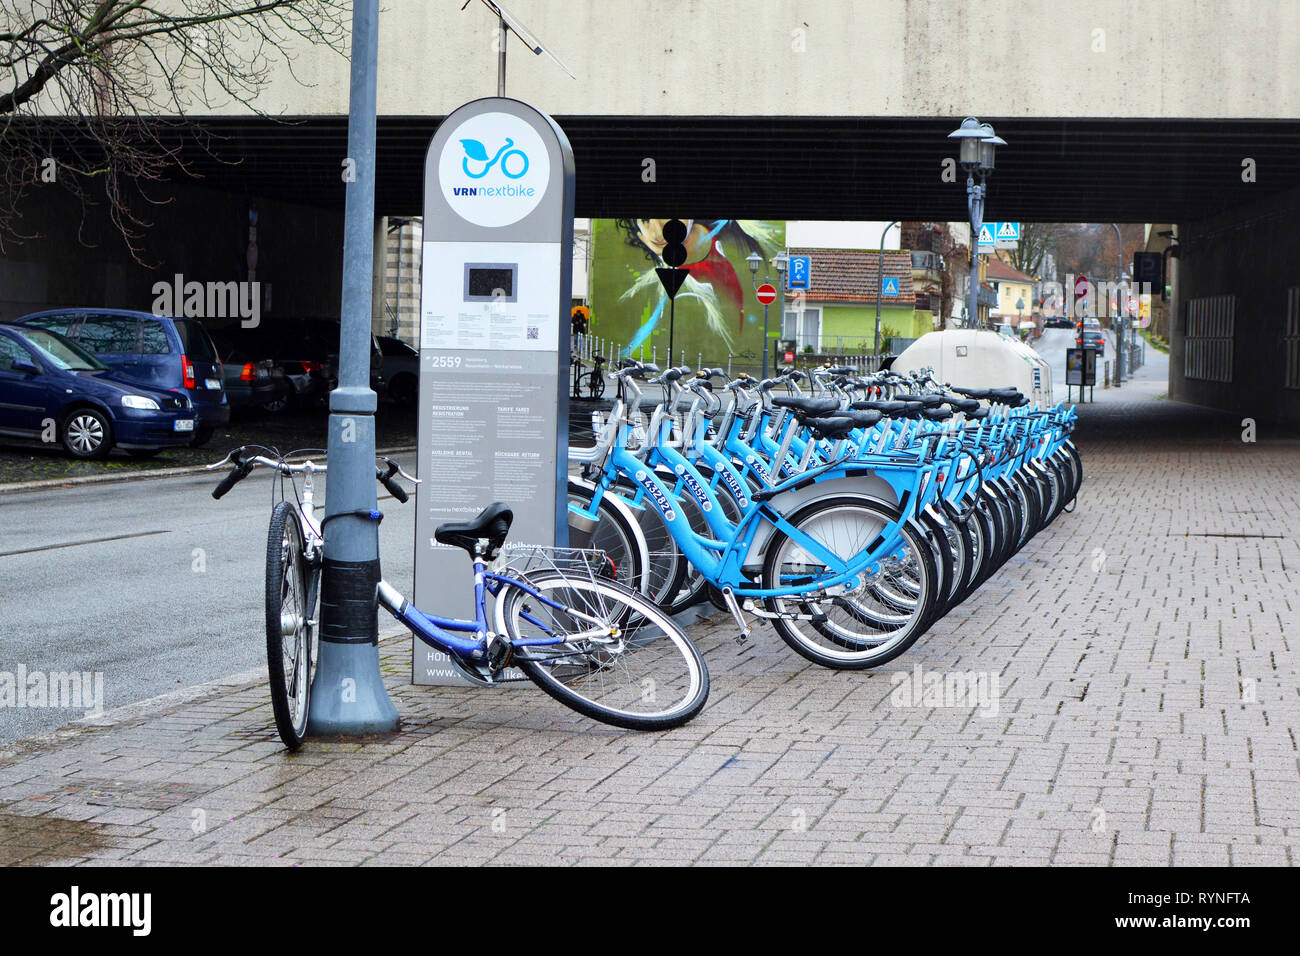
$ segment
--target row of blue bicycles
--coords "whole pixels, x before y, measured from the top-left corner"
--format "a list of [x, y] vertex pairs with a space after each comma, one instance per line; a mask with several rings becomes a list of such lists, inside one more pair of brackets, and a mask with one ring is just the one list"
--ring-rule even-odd
[[[668, 368], [626, 360], [617, 371], [618, 396], [608, 414], [593, 413], [594, 446], [570, 449], [569, 548], [514, 547], [506, 543], [513, 512], [496, 502], [471, 521], [444, 525], [434, 533], [440, 542], [464, 549], [473, 570], [474, 620], [444, 618], [416, 609], [386, 580], [378, 583], [377, 602], [474, 683], [486, 686], [527, 678], [577, 712], [620, 727], [653, 730], [678, 726], [701, 712], [710, 680], [703, 656], [672, 616], [707, 600], [734, 618], [737, 642], [750, 640], [755, 622], [768, 620], [791, 649], [817, 664], [836, 669], [871, 668], [899, 656], [1073, 502], [1084, 477], [1072, 438], [1074, 407], [1038, 408], [1016, 389], [952, 389], [934, 380], [931, 369], [905, 375], [887, 371], [864, 376], [847, 367], [784, 372], [765, 381], [712, 369]], [[221, 496], [260, 464], [281, 478], [267, 550], [267, 646], [273, 710], [280, 736], [291, 749], [303, 743], [315, 671], [322, 534], [312, 501], [311, 478], [326, 466], [250, 445], [209, 467], [232, 466], [213, 496]], [[416, 481], [383, 458], [375, 476], [401, 502], [407, 497], [396, 476]]]
[[[570, 455], [584, 466], [569, 488], [572, 537], [590, 528], [588, 542], [614, 557], [624, 583], [674, 613], [706, 597], [735, 618], [738, 641], [748, 638], [755, 620], [768, 620], [792, 649], [822, 666], [853, 670], [881, 665], [904, 651], [1072, 503], [1083, 480], [1080, 457], [1070, 438], [1075, 418], [1074, 407], [1036, 408], [1016, 389], [944, 388], [927, 369], [911, 376], [886, 372], [862, 378], [846, 367], [787, 373], [761, 382], [743, 375], [727, 382], [722, 370], [659, 369], [630, 361], [619, 372], [620, 398], [607, 418], [596, 420], [596, 447]], [[645, 420], [641, 382], [662, 386], [663, 398]]]

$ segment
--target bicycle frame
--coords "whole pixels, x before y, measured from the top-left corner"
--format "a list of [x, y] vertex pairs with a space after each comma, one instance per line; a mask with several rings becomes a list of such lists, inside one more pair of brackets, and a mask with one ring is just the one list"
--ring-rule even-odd
[[[496, 597], [505, 586], [516, 587], [550, 608], [599, 625], [596, 619], [578, 610], [551, 600], [522, 580], [488, 571], [486, 564], [480, 557], [474, 560], [475, 620], [448, 618], [420, 611], [386, 581], [380, 581], [378, 588], [379, 603], [426, 644], [438, 651], [465, 656], [475, 656], [485, 653], [494, 634], [487, 619], [486, 599], [489, 594]], [[599, 627], [589, 632], [554, 636], [550, 628], [527, 612], [522, 612], [521, 616], [551, 636], [512, 641], [512, 647], [552, 646], [603, 633], [605, 628]], [[474, 634], [473, 639], [458, 637], [462, 633]]]

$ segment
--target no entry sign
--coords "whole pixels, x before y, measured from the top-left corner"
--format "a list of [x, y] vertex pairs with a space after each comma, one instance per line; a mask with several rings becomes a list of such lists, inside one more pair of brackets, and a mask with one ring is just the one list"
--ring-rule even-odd
[[777, 296], [777, 290], [772, 284], [765, 283], [757, 288], [756, 295], [757, 299], [761, 304], [768, 305], [774, 302]]

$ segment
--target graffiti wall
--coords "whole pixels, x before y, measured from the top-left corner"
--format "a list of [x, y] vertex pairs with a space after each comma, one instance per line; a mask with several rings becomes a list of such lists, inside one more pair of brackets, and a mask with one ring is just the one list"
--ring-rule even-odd
[[[706, 363], [724, 363], [729, 355], [739, 359], [756, 359], [762, 354], [763, 308], [756, 300], [746, 257], [755, 252], [764, 258], [760, 281], [765, 273], [777, 284], [770, 259], [785, 247], [785, 222], [748, 220], [683, 219], [688, 228], [686, 243], [688, 277], [677, 295], [673, 325], [673, 346], [679, 361], [683, 350], [692, 366], [701, 352]], [[669, 344], [670, 306], [654, 268], [664, 266], [660, 255], [664, 247], [662, 228], [669, 219], [598, 219], [592, 221], [591, 308], [590, 331], [597, 336], [624, 345], [624, 354], [651, 359], [652, 352], [663, 362]], [[779, 337], [781, 323], [779, 306], [772, 305], [769, 314], [769, 337]]]

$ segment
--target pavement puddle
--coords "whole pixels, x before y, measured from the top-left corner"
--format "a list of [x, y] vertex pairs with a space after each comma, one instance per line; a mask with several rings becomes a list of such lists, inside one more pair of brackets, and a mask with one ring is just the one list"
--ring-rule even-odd
[[40, 854], [40, 862], [54, 863], [62, 860], [85, 857], [106, 846], [110, 835], [105, 832], [107, 825], [43, 815], [37, 816], [7, 812], [0, 808], [0, 861], [6, 864], [22, 862], [36, 854]]

